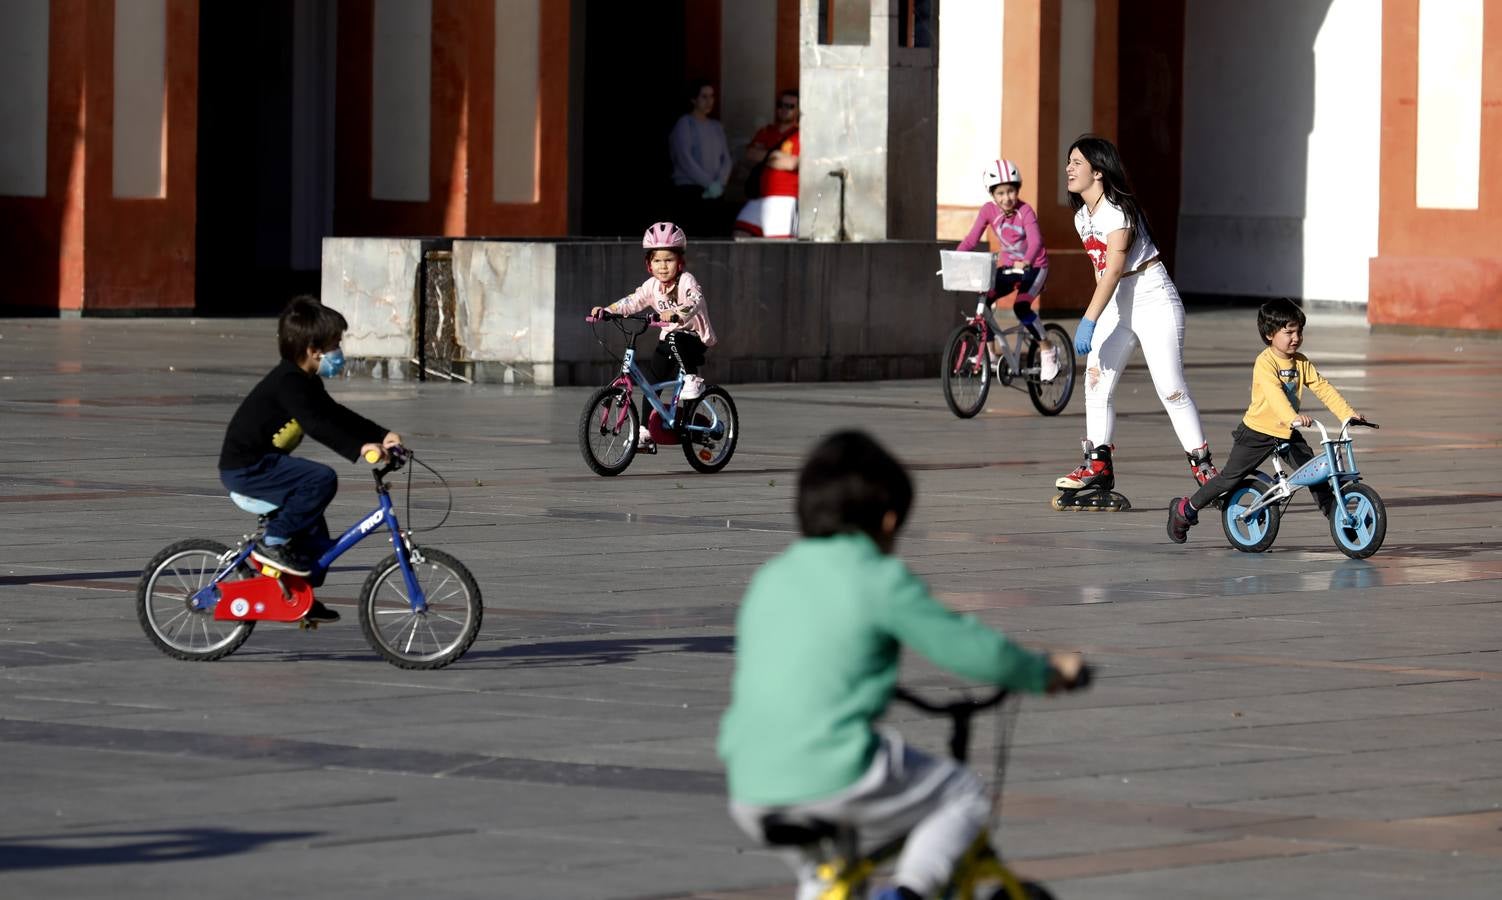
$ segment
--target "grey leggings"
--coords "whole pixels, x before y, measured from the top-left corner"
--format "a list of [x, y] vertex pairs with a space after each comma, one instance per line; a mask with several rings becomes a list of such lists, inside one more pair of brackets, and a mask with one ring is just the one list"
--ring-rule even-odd
[[[763, 841], [762, 820], [773, 812], [787, 818], [811, 817], [850, 825], [858, 830], [862, 853], [902, 836], [907, 836], [894, 876], [894, 882], [923, 896], [933, 896], [949, 879], [955, 865], [987, 822], [991, 803], [984, 785], [972, 771], [948, 758], [934, 757], [909, 747], [896, 732], [883, 732], [879, 749], [866, 773], [853, 785], [826, 798], [789, 806], [773, 807], [731, 802], [730, 814], [743, 831], [758, 841]], [[815, 873], [819, 860], [799, 849], [791, 849], [782, 854], [799, 878], [799, 900], [813, 900], [821, 889]]]

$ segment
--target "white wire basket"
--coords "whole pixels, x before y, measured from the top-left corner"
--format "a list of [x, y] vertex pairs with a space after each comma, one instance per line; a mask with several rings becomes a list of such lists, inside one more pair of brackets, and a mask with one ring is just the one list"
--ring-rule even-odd
[[992, 287], [997, 260], [996, 253], [965, 252], [940, 250], [943, 289], [947, 291], [982, 292], [987, 291]]

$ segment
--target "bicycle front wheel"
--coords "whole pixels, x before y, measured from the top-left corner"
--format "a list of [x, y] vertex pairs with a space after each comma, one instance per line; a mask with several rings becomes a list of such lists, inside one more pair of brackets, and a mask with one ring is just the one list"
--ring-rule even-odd
[[1385, 505], [1377, 492], [1366, 484], [1354, 483], [1342, 487], [1341, 493], [1343, 504], [1331, 510], [1329, 520], [1331, 535], [1339, 549], [1349, 557], [1359, 559], [1369, 557], [1379, 550], [1385, 538], [1387, 520]]
[[709, 387], [695, 403], [692, 414], [693, 431], [685, 427], [681, 434], [681, 445], [687, 460], [694, 469], [702, 473], [714, 473], [723, 469], [730, 460], [737, 445], [739, 430], [738, 414], [733, 400], [722, 387]]
[[388, 555], [372, 570], [360, 592], [359, 611], [360, 626], [370, 646], [389, 663], [406, 669], [438, 669], [458, 660], [474, 642], [481, 626], [483, 607], [479, 589], [471, 572], [455, 558], [438, 550], [424, 549], [419, 552], [423, 561], [412, 561], [412, 570], [426, 598], [426, 610], [413, 610], [409, 591], [396, 553]]
[[983, 409], [990, 387], [990, 373], [987, 352], [978, 327], [966, 324], [957, 328], [947, 339], [942, 359], [941, 382], [946, 403], [953, 414], [961, 418], [972, 418]]
[[1027, 387], [1030, 399], [1037, 410], [1044, 416], [1055, 416], [1062, 412], [1070, 401], [1075, 381], [1075, 358], [1073, 344], [1067, 331], [1059, 325], [1050, 323], [1044, 326], [1042, 341], [1030, 341], [1024, 365], [1027, 375]]
[[597, 390], [590, 398], [581, 417], [578, 428], [580, 449], [586, 463], [592, 471], [601, 476], [614, 476], [624, 471], [630, 464], [636, 452], [639, 424], [639, 415], [625, 389], [616, 385], [608, 385]]
[[[141, 626], [154, 645], [169, 657], [189, 661], [211, 661], [229, 655], [243, 644], [254, 628], [255, 621], [216, 620], [213, 608], [194, 609], [193, 595], [212, 582], [226, 566], [225, 558], [231, 549], [226, 545], [206, 539], [189, 539], [171, 545], [160, 552], [147, 565], [137, 586], [137, 612]], [[236, 580], [255, 576], [255, 571], [242, 563], [226, 580]]]

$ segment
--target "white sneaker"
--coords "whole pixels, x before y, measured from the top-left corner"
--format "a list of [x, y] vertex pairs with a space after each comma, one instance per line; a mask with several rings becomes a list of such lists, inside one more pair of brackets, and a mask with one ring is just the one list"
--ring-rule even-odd
[[702, 377], [695, 375], [687, 375], [679, 396], [679, 400], [691, 400], [701, 398], [705, 391], [705, 382]]
[[645, 425], [639, 426], [637, 449], [639, 451], [655, 452], [656, 445], [649, 429]]
[[1041, 351], [1040, 372], [1040, 379], [1045, 382], [1053, 380], [1059, 374], [1058, 349], [1050, 343], [1045, 343]]

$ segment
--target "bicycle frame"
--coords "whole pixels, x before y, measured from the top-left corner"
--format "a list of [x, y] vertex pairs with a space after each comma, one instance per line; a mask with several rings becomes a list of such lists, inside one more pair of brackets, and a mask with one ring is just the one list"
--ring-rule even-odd
[[[408, 593], [408, 598], [414, 611], [422, 612], [427, 609], [426, 597], [411, 566], [410, 554], [386, 486], [378, 480], [379, 506], [343, 533], [337, 541], [316, 561], [313, 571], [314, 575], [324, 572], [343, 554], [379, 528], [383, 523], [387, 526]], [[192, 595], [191, 608], [200, 611], [214, 610], [221, 599], [219, 585], [249, 559], [255, 540], [247, 539], [209, 583]], [[286, 582], [298, 576], [286, 576], [277, 580]], [[253, 618], [245, 615], [236, 615], [231, 618]]]
[[[620, 387], [626, 393], [626, 401], [617, 411], [615, 424], [602, 420], [601, 425], [617, 432], [626, 422], [632, 402], [633, 387], [639, 388], [661, 419], [664, 428], [671, 431], [677, 428], [677, 413], [679, 409], [679, 398], [687, 375], [680, 369], [675, 379], [656, 383], [650, 382], [636, 363], [636, 352], [633, 334], [632, 343], [624, 350], [619, 375], [611, 382], [612, 386]], [[711, 420], [706, 426], [688, 423], [683, 426], [684, 431], [703, 433], [715, 438], [722, 436], [725, 427], [712, 405], [702, 405]], [[660, 391], [670, 386], [675, 388], [671, 404], [664, 405], [658, 395]]]
[[[1020, 323], [1009, 328], [1003, 329], [991, 327], [993, 320], [987, 296], [983, 294], [978, 301], [975, 313], [969, 319], [969, 323], [979, 329], [982, 347], [987, 349], [993, 336], [999, 339], [1002, 347], [1001, 357], [1006, 361], [1009, 371], [1015, 375], [1036, 374], [1022, 370], [1023, 354], [1028, 342], [1032, 339], [1031, 332]], [[957, 365], [964, 361], [960, 360]]]
[[1276, 482], [1257, 502], [1243, 511], [1237, 518], [1244, 522], [1272, 503], [1288, 501], [1300, 488], [1327, 482], [1334, 496], [1333, 510], [1341, 517], [1341, 525], [1354, 526], [1354, 517], [1347, 508], [1341, 489], [1343, 485], [1360, 482], [1360, 474], [1356, 464], [1349, 432], [1352, 420], [1348, 419], [1343, 422], [1338, 437], [1331, 438], [1323, 424], [1316, 420], [1315, 424], [1321, 432], [1322, 453], [1313, 457], [1291, 474], [1284, 471], [1280, 456], [1289, 447], [1287, 443], [1280, 444], [1272, 456]]

